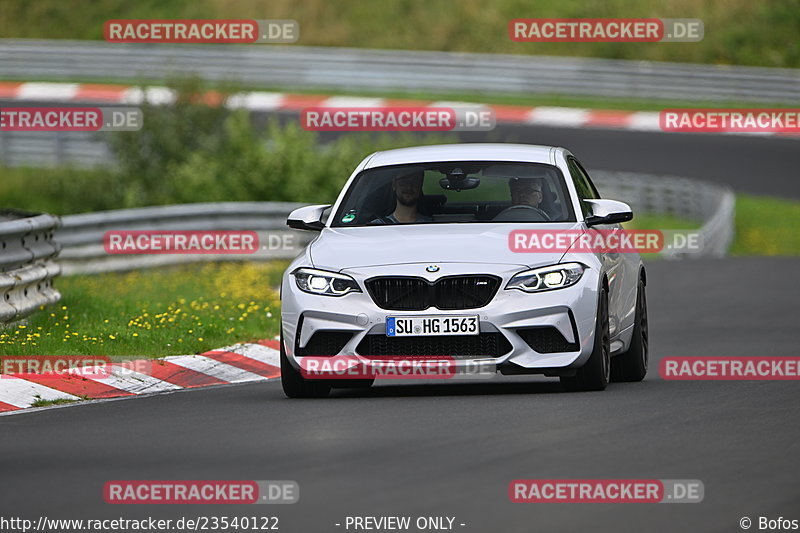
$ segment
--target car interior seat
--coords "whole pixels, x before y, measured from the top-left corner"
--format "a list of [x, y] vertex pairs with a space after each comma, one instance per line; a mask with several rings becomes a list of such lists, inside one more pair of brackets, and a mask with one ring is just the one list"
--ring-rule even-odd
[[542, 200], [539, 206], [539, 208], [543, 211], [554, 221], [563, 219], [562, 207], [555, 203], [556, 197], [552, 191], [549, 183], [547, 180], [543, 180], [542, 193]]

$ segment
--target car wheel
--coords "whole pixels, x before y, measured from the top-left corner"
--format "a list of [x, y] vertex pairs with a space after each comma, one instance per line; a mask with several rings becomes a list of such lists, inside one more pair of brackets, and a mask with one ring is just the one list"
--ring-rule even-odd
[[610, 338], [609, 327], [608, 298], [606, 289], [602, 287], [598, 300], [594, 343], [593, 352], [583, 367], [577, 369], [575, 376], [564, 376], [559, 379], [567, 391], [601, 391], [606, 388], [610, 380]]
[[632, 334], [631, 345], [627, 351], [613, 358], [612, 363], [612, 380], [616, 382], [634, 382], [643, 380], [648, 370], [649, 356], [649, 336], [646, 297], [644, 281], [640, 280], [638, 284], [634, 326]]
[[281, 381], [283, 390], [286, 396], [290, 398], [323, 398], [329, 395], [331, 388], [330, 384], [324, 380], [308, 380], [302, 377], [301, 373], [291, 365], [286, 355], [282, 335], [280, 341], [280, 353]]

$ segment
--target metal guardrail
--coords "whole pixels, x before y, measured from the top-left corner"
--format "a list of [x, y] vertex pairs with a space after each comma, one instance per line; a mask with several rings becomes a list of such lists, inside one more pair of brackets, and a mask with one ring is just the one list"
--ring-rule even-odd
[[71, 166], [80, 168], [107, 167], [115, 165], [115, 159], [108, 146], [103, 140], [101, 133], [72, 131], [68, 132], [23, 132], [5, 131], [0, 128], [0, 161], [4, 166], [17, 167], [49, 168]]
[[[60, 295], [51, 283], [56, 275], [89, 274], [154, 267], [203, 260], [268, 260], [294, 257], [314, 237], [314, 233], [291, 230], [284, 225], [287, 215], [294, 209], [305, 204], [274, 202], [229, 202], [173, 205], [80, 214], [59, 218], [49, 215], [28, 216], [7, 212], [6, 221], [0, 221], [0, 323], [13, 321], [28, 315], [43, 305], [59, 301]], [[592, 175], [602, 195], [628, 202], [636, 212], [670, 215], [698, 220], [703, 224], [699, 231], [703, 248], [699, 253], [681, 254], [686, 257], [724, 256], [733, 238], [734, 195], [728, 188], [685, 178], [635, 174], [623, 172], [593, 171]], [[205, 230], [209, 231], [230, 230], [257, 231], [260, 243], [269, 243], [269, 238], [292, 236], [291, 245], [259, 250], [255, 254], [151, 255], [125, 255], [107, 254], [103, 242], [105, 233], [114, 230]], [[60, 249], [58, 264], [53, 261]]]
[[747, 101], [767, 103], [800, 103], [800, 70], [771, 68], [542, 56], [382, 50], [262, 45], [210, 45], [118, 44], [99, 41], [35, 40], [0, 40], [0, 72], [5, 79], [43, 79], [78, 80], [111, 78], [162, 81], [182, 74], [196, 75], [209, 80], [223, 80], [277, 88], [330, 88], [369, 91], [412, 91], [507, 94], [554, 93], [569, 95], [698, 101]]
[[[62, 220], [63, 224], [56, 234], [56, 239], [63, 248], [59, 258], [63, 275], [86, 274], [154, 267], [190, 262], [220, 260], [267, 260], [295, 257], [312, 238], [312, 233], [288, 229], [285, 220], [291, 211], [306, 204], [283, 202], [221, 202], [172, 205], [110, 211], [64, 216]], [[209, 231], [230, 230], [255, 231], [259, 236], [259, 243], [266, 247], [253, 254], [214, 254], [192, 255], [169, 254], [137, 255], [107, 254], [103, 244], [105, 232], [114, 230], [131, 231], [154, 230], [200, 230]], [[281, 239], [285, 236], [291, 236], [291, 246], [270, 246], [270, 237]]]
[[7, 210], [0, 212], [0, 325], [13, 322], [29, 315], [44, 305], [59, 302], [60, 294], [53, 286], [52, 281], [60, 272], [60, 267], [54, 260], [59, 251], [59, 246], [54, 240], [54, 232], [60, 224], [58, 217], [45, 214], [38, 214]]
[[670, 215], [677, 218], [693, 220], [702, 223], [698, 231], [702, 248], [701, 252], [663, 252], [664, 256], [672, 258], [721, 257], [725, 256], [734, 238], [735, 196], [730, 188], [706, 182], [682, 177], [596, 170], [589, 173], [602, 196], [623, 201], [631, 205], [634, 211], [651, 215]]

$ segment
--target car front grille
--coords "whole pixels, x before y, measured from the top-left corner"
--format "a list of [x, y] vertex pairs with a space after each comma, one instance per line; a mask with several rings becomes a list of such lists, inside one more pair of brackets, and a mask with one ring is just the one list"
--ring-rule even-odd
[[434, 307], [443, 310], [473, 309], [485, 306], [491, 301], [499, 287], [500, 279], [494, 276], [484, 275], [447, 276], [432, 283], [419, 277], [385, 277], [373, 278], [366, 281], [366, 287], [373, 301], [380, 307], [388, 310], [419, 311]]
[[541, 327], [521, 328], [516, 330], [516, 333], [532, 348], [539, 353], [552, 353], [571, 352], [578, 351], [579, 347], [577, 343], [572, 343], [568, 342], [557, 328], [550, 326], [543, 326]]
[[433, 336], [391, 337], [381, 334], [373, 334], [365, 336], [356, 349], [358, 354], [364, 356], [450, 356], [499, 357], [509, 352], [512, 348], [509, 342], [502, 334], [495, 332], [488, 332], [477, 335], [449, 336]]

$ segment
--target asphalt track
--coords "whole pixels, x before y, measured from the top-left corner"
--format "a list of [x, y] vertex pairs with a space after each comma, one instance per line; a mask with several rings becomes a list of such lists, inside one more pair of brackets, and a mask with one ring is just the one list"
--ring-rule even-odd
[[[81, 518], [278, 515], [281, 531], [345, 531], [336, 525], [348, 515], [456, 516], [457, 531], [504, 532], [557, 531], [737, 531], [741, 516], [800, 517], [798, 388], [797, 382], [678, 382], [659, 379], [656, 359], [678, 355], [796, 355], [800, 340], [795, 309], [800, 286], [779, 281], [800, 269], [800, 259], [739, 259], [648, 263], [653, 362], [646, 382], [612, 385], [603, 393], [563, 393], [555, 381], [519, 377], [470, 384], [383, 384], [363, 392], [337, 391], [326, 400], [285, 400], [277, 382], [192, 391], [0, 417], [0, 515], [5, 516]], [[116, 479], [291, 479], [300, 483], [300, 501], [292, 506], [111, 506], [102, 501], [103, 482]], [[507, 484], [516, 478], [620, 478], [699, 479], [705, 483], [705, 500], [695, 504], [516, 504], [508, 502]]]
[[[729, 258], [647, 263], [653, 362], [645, 383], [612, 385], [603, 393], [562, 393], [557, 382], [540, 378], [506, 378], [477, 383], [383, 384], [366, 391], [337, 391], [327, 400], [286, 400], [277, 383], [234, 386], [83, 405], [0, 417], [0, 516], [83, 518], [276, 515], [282, 532], [346, 531], [334, 525], [349, 515], [455, 516], [456, 531], [499, 532], [566, 531], [695, 531], [738, 532], [740, 517], [759, 517], [800, 519], [798, 382], [678, 382], [659, 379], [656, 362], [664, 356], [797, 356], [800, 342], [796, 307], [800, 290], [795, 278], [800, 258]], [[501, 140], [565, 145], [590, 167], [689, 176], [730, 184], [738, 191], [800, 198], [800, 186], [795, 182], [800, 146], [793, 140], [727, 136], [668, 135], [612, 131], [502, 126], [489, 136], [464, 135], [464, 140]], [[103, 503], [102, 485], [113, 479], [291, 479], [300, 483], [300, 503], [281, 506], [114, 506]], [[506, 495], [509, 481], [520, 478], [596, 478], [699, 479], [705, 483], [705, 500], [696, 504], [513, 504]]]

